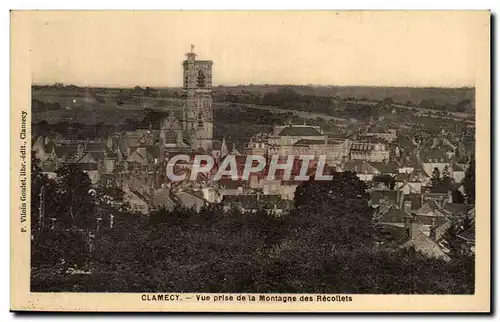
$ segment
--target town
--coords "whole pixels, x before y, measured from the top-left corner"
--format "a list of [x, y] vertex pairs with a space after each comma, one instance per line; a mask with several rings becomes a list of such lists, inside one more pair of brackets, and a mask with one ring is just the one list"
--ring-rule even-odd
[[[300, 86], [284, 86], [261, 94], [259, 86], [226, 89], [213, 86], [212, 61], [198, 59], [193, 47], [182, 63], [183, 73], [182, 88], [168, 90], [151, 88], [115, 89], [88, 88], [62, 85], [33, 85], [32, 126], [32, 231], [36, 239], [73, 227], [82, 234], [91, 259], [64, 269], [70, 275], [92, 275], [96, 268], [94, 253], [99, 246], [98, 236], [106, 231], [118, 230], [123, 212], [140, 221], [169, 222], [168, 215], [184, 212], [200, 218], [209, 213], [213, 222], [234, 212], [249, 218], [258, 218], [270, 231], [278, 221], [293, 225], [313, 213], [329, 213], [316, 221], [325, 227], [335, 226], [325, 236], [341, 235], [349, 240], [345, 245], [353, 247], [364, 232], [352, 237], [342, 235], [369, 226], [371, 248], [395, 251], [414, 250], [423, 260], [432, 259], [451, 265], [458, 259], [473, 257], [475, 250], [475, 172], [474, 168], [475, 128], [473, 95], [447, 101], [445, 93], [435, 99], [409, 100], [388, 97], [374, 98], [312, 94]], [[354, 224], [338, 219], [344, 213], [365, 212], [370, 220]], [[244, 224], [236, 234], [237, 244], [260, 238], [244, 231]], [[324, 255], [339, 252], [343, 243], [323, 240], [321, 245], [328, 244]], [[318, 170], [329, 177], [324, 187], [313, 179]], [[271, 252], [284, 252], [285, 242], [278, 236]], [[211, 163], [204, 171], [200, 170], [200, 154]], [[181, 173], [191, 180], [178, 180], [166, 173]], [[231, 285], [224, 290], [237, 291], [246, 290], [245, 286]], [[289, 178], [291, 173], [307, 178], [302, 182]], [[210, 241], [216, 235], [229, 243], [219, 232], [203, 237]], [[193, 290], [210, 290], [212, 286], [196, 287], [188, 283]], [[338, 198], [345, 199], [347, 209], [340, 209]], [[48, 290], [45, 282], [39, 282], [38, 289]], [[260, 288], [254, 285], [257, 290], [273, 289], [271, 284]], [[183, 217], [175, 214], [176, 228]], [[279, 160], [286, 160], [288, 167], [279, 166]], [[362, 203], [354, 203], [357, 199], [366, 201], [366, 210]], [[229, 162], [232, 169], [221, 174]], [[456, 290], [443, 292], [464, 292], [460, 285]], [[320, 208], [324, 202], [330, 210]], [[310, 231], [305, 240], [314, 237]], [[188, 267], [199, 265], [190, 261]], [[354, 288], [362, 293], [363, 286]], [[151, 242], [143, 247], [150, 250]], [[453, 285], [449, 280], [441, 284]], [[53, 260], [61, 266], [60, 259]], [[372, 286], [368, 291], [377, 292]]]

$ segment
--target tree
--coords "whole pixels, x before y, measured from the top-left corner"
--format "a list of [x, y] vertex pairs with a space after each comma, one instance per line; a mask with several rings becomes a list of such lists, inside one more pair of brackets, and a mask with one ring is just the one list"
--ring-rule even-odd
[[312, 179], [298, 186], [295, 195], [295, 206], [298, 208], [305, 205], [313, 206], [322, 204], [328, 201], [339, 201], [347, 199], [358, 199], [368, 201], [369, 196], [366, 190], [367, 188], [365, 183], [358, 178], [355, 172], [347, 171], [342, 172], [336, 172], [330, 173], [333, 177], [331, 181], [315, 181]]
[[451, 179], [449, 168], [447, 164], [443, 169], [441, 175], [440, 190], [443, 192], [445, 192], [449, 190], [451, 186], [452, 182], [452, 177]]
[[431, 191], [433, 189], [437, 189], [440, 187], [441, 179], [441, 175], [439, 170], [436, 166], [433, 170], [430, 180]]
[[71, 226], [75, 226], [83, 228], [89, 228], [95, 226], [94, 199], [90, 192], [91, 186], [91, 182], [87, 174], [83, 172], [81, 167], [77, 164], [66, 164], [57, 170], [57, 178], [58, 194], [60, 198], [60, 207], [57, 215], [64, 223]]
[[475, 158], [473, 155], [470, 161], [463, 180], [462, 183], [463, 184], [468, 203], [473, 204], [475, 204]]
[[35, 230], [39, 224], [38, 217], [39, 212], [40, 200], [39, 196], [43, 186], [48, 182], [48, 178], [44, 175], [40, 166], [40, 160], [36, 158], [36, 153], [33, 151], [31, 155], [31, 209], [31, 222], [32, 230]]

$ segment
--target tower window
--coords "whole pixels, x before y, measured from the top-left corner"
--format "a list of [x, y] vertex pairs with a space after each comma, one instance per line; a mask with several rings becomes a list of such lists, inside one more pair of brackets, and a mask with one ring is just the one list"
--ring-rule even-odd
[[205, 87], [206, 83], [205, 78], [205, 76], [202, 70], [199, 70], [198, 73], [197, 82], [197, 86], [200, 87]]
[[204, 126], [204, 122], [203, 118], [202, 113], [199, 113], [198, 118], [198, 127], [201, 128]]
[[184, 80], [184, 87], [188, 87], [188, 77], [185, 77]]

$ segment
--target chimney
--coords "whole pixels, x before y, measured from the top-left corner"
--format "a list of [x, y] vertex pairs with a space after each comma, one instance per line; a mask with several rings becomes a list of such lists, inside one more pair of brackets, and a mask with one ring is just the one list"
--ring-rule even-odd
[[114, 148], [113, 140], [111, 136], [109, 136], [107, 141], [107, 145], [108, 149], [114, 152], [115, 151]]
[[405, 217], [405, 228], [407, 231], [409, 239], [412, 240], [416, 238], [419, 230], [420, 230], [420, 225], [417, 220], [415, 214], [411, 214], [410, 216]]
[[436, 241], [436, 230], [435, 217], [432, 217], [432, 221], [430, 229], [430, 233], [429, 237], [434, 241]]
[[406, 200], [405, 202], [404, 200], [403, 208], [404, 212], [409, 213], [411, 212], [411, 208], [412, 204], [411, 200]]
[[145, 158], [146, 158], [147, 154], [147, 151], [145, 147], [138, 147], [137, 150], [137, 152]]
[[99, 217], [96, 219], [96, 232], [100, 230], [102, 219], [103, 218]]
[[81, 158], [83, 156], [84, 150], [84, 145], [82, 144], [78, 144], [77, 149], [77, 153], [79, 158]]
[[447, 203], [453, 203], [453, 196], [452, 191], [448, 190], [447, 195], [448, 193]]

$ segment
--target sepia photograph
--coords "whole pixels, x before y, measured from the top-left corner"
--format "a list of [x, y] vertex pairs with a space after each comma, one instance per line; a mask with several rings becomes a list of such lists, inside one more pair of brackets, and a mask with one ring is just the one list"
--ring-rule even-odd
[[12, 310], [86, 311], [269, 310], [355, 311], [366, 305], [367, 310], [390, 311], [382, 295], [391, 295], [402, 310], [452, 310], [461, 302], [465, 311], [489, 311], [490, 255], [489, 35], [490, 12], [483, 11], [11, 11], [12, 41], [12, 80], [12, 193], [20, 196], [11, 211]]

